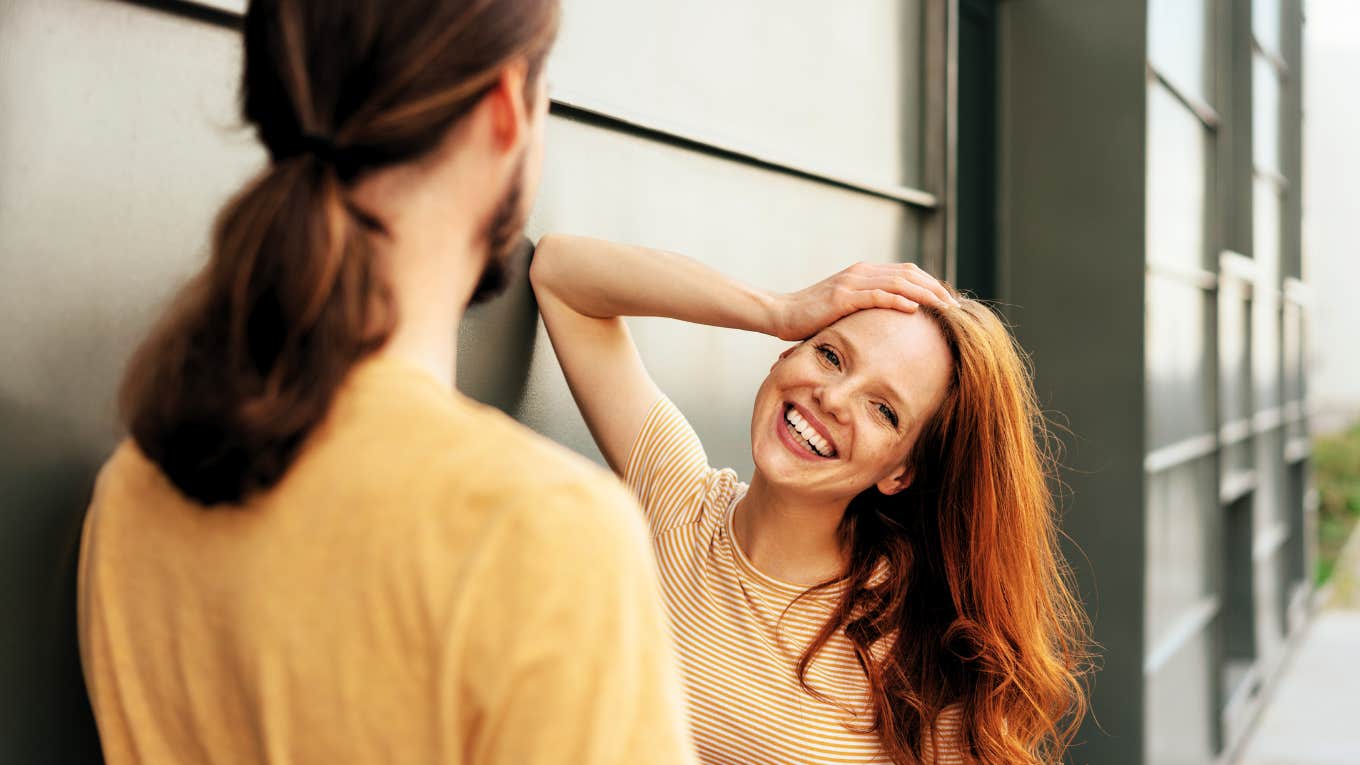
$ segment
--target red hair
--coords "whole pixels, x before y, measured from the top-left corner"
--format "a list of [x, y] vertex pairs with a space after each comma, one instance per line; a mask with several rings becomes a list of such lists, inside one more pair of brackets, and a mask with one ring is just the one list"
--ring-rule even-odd
[[940, 327], [953, 359], [952, 377], [945, 399], [920, 434], [910, 454], [913, 482], [899, 494], [887, 497], [871, 487], [851, 501], [839, 528], [849, 552], [846, 595], [801, 658], [797, 672], [804, 688], [815, 694], [805, 675], [814, 656], [838, 630], [844, 630], [868, 679], [873, 715], [871, 726], [895, 764], [920, 762], [938, 736], [931, 735], [946, 708], [957, 706], [962, 753], [985, 763], [1058, 763], [1076, 731], [1087, 707], [1084, 679], [1090, 666], [1089, 625], [1059, 547], [1055, 508], [1049, 485], [1055, 466], [1051, 438], [1036, 400], [1027, 359], [999, 318], [981, 302], [961, 297], [962, 307], [943, 311], [922, 306]]

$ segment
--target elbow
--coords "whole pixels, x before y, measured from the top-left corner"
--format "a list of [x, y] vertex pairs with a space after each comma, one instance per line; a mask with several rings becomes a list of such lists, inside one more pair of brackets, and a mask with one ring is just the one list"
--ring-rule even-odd
[[532, 255], [528, 275], [532, 287], [536, 290], [546, 287], [551, 281], [551, 274], [557, 251], [560, 248], [563, 236], [559, 234], [546, 234], [538, 240]]

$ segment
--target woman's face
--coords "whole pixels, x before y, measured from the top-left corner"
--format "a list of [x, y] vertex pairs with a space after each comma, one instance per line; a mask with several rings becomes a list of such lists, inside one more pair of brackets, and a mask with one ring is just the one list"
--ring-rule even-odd
[[808, 496], [812, 501], [846, 501], [874, 484], [885, 493], [894, 493], [909, 484], [911, 475], [904, 461], [918, 434], [945, 397], [952, 370], [951, 354], [936, 321], [926, 314], [874, 309], [848, 315], [779, 357], [756, 395], [751, 432], [753, 461], [767, 482]]

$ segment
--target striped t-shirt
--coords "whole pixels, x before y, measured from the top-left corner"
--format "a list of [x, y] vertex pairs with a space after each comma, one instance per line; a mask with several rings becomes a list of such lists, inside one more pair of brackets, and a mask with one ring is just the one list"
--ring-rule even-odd
[[[861, 732], [873, 723], [866, 678], [845, 635], [838, 632], [817, 655], [807, 671], [807, 682], [827, 699], [820, 699], [800, 687], [796, 662], [835, 607], [839, 592], [831, 588], [793, 601], [807, 588], [773, 579], [757, 570], [733, 540], [732, 511], [747, 489], [732, 470], [711, 468], [696, 433], [669, 399], [662, 397], [653, 405], [631, 449], [625, 469], [626, 482], [636, 495], [649, 523], [688, 697], [691, 727], [700, 759], [706, 765], [877, 764], [890, 763], [876, 735]], [[949, 743], [957, 741], [957, 717], [945, 713], [938, 724], [942, 738], [938, 765], [966, 762]]]

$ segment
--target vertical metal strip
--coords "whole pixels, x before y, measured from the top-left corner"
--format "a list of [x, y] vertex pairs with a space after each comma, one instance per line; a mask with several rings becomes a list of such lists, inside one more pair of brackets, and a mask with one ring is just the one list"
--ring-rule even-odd
[[947, 0], [947, 9], [945, 23], [945, 75], [944, 179], [938, 197], [943, 228], [943, 268], [939, 271], [950, 284], [957, 284], [957, 197], [958, 142], [959, 16], [959, 0]]
[[955, 201], [947, 195], [951, 145], [948, 140], [949, 126], [949, 76], [950, 52], [948, 15], [955, 0], [926, 0], [923, 26], [924, 78], [923, 183], [923, 188], [937, 197], [938, 205], [934, 214], [924, 221], [922, 228], [921, 266], [934, 275], [947, 275], [948, 220], [952, 213]]

